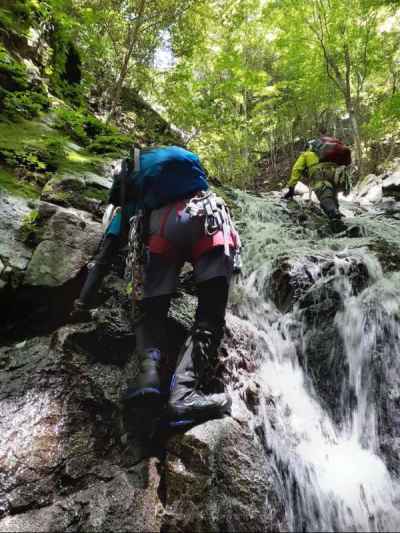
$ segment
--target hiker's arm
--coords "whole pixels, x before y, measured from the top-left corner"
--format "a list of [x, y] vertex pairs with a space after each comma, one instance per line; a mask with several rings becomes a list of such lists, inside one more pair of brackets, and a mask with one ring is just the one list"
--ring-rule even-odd
[[302, 177], [307, 167], [307, 163], [305, 154], [303, 152], [296, 161], [292, 169], [291, 176], [287, 184], [288, 187], [294, 187]]
[[119, 171], [113, 174], [113, 180], [111, 188], [109, 192], [108, 203], [112, 204], [115, 206], [121, 206], [121, 183], [123, 179], [127, 172], [127, 165], [126, 160], [122, 160], [121, 167]]

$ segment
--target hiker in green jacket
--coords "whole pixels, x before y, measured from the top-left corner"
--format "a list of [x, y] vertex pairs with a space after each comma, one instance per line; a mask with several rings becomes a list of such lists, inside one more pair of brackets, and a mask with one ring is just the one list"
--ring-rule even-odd
[[341, 141], [331, 137], [322, 137], [319, 139], [315, 139], [309, 142], [306, 150], [298, 158], [293, 166], [291, 176], [287, 184], [289, 188], [288, 192], [284, 196], [285, 199], [290, 199], [294, 197], [295, 186], [303, 177], [308, 182], [318, 198], [321, 207], [328, 217], [332, 220], [340, 220], [342, 216], [339, 210], [338, 197], [338, 192], [343, 189], [345, 192], [348, 187], [348, 167], [351, 162], [351, 153], [349, 148], [344, 145]]

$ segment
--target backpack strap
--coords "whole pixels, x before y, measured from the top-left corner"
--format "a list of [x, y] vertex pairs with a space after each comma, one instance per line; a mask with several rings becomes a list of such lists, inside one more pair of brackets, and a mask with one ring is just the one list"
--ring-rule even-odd
[[129, 226], [130, 226], [128, 217], [126, 213], [127, 197], [128, 180], [130, 175], [132, 171], [135, 171], [136, 167], [140, 167], [140, 150], [135, 147], [133, 151], [133, 158], [129, 157], [124, 160], [121, 178], [120, 191], [121, 220], [121, 235], [123, 236], [129, 233]]
[[134, 155], [133, 153], [134, 166], [133, 168], [134, 172], [138, 172], [141, 170], [140, 159], [140, 149], [136, 147], [134, 147]]

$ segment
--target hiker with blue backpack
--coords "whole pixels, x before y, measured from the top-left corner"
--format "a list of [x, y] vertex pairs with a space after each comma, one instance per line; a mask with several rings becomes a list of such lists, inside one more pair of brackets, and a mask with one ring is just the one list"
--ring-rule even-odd
[[131, 407], [157, 407], [162, 405], [165, 399], [161, 376], [161, 368], [165, 360], [167, 316], [172, 296], [176, 291], [180, 271], [185, 262], [190, 262], [193, 266], [198, 298], [198, 304], [193, 327], [178, 357], [176, 369], [172, 377], [165, 415], [171, 425], [188, 425], [219, 417], [230, 412], [231, 398], [225, 393], [207, 394], [203, 392], [215, 362], [213, 358], [222, 340], [230, 281], [240, 246], [240, 241], [224, 201], [209, 190], [206, 174], [197, 155], [180, 147], [171, 146], [143, 149], [134, 148], [133, 153], [124, 163], [110, 193], [110, 202], [121, 207], [107, 228], [105, 239], [75, 306], [76, 310], [88, 306], [122, 241], [129, 239], [128, 265], [131, 272], [132, 289], [136, 305], [140, 306], [140, 317], [136, 326], [136, 342], [140, 360], [140, 371], [128, 388], [125, 399]]
[[300, 154], [292, 169], [291, 176], [287, 185], [289, 188], [288, 192], [284, 195], [284, 199], [290, 200], [294, 197], [296, 184], [303, 178], [315, 193], [320, 203], [321, 208], [332, 222], [340, 221], [342, 215], [339, 210], [338, 196], [338, 192], [342, 191], [347, 194], [351, 185], [350, 176], [351, 153], [350, 149], [339, 140], [332, 137], [324, 136], [318, 139], [314, 139], [308, 142], [306, 150]]

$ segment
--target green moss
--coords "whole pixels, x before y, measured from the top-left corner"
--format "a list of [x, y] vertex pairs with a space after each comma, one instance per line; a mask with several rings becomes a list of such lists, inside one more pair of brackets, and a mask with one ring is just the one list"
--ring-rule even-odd
[[83, 150], [77, 151], [71, 149], [67, 149], [67, 153], [66, 158], [63, 163], [60, 167], [60, 173], [66, 174], [67, 173], [78, 174], [82, 174], [86, 172], [99, 172], [101, 168], [105, 161], [105, 159], [100, 157], [96, 155], [91, 154]]
[[[37, 197], [40, 193], [40, 189], [51, 179], [56, 179], [69, 174], [80, 175], [91, 172], [96, 173], [102, 173], [104, 165], [109, 158], [91, 152], [73, 144], [66, 134], [51, 127], [52, 121], [52, 115], [45, 115], [41, 118], [34, 120], [21, 120], [13, 122], [0, 122], [0, 165], [7, 170], [7, 180], [4, 175], [2, 187], [14, 193], [29, 197]], [[94, 187], [84, 195], [105, 202], [106, 193]], [[25, 181], [21, 181], [8, 171], [15, 170], [33, 183], [32, 185]], [[68, 198], [59, 199], [67, 202]], [[117, 156], [122, 156], [120, 151]]]
[[26, 68], [23, 64], [16, 61], [3, 46], [0, 45], [0, 84], [4, 91], [18, 91], [25, 90], [29, 87], [29, 82], [27, 76]]
[[84, 191], [84, 195], [88, 198], [94, 199], [103, 202], [101, 203], [106, 203], [108, 198], [108, 191], [104, 189], [102, 189], [92, 186], [87, 186]]
[[[13, 120], [20, 118], [31, 118], [37, 116], [43, 110], [48, 109], [49, 105], [49, 100], [42, 87], [33, 86], [29, 79], [25, 65], [14, 58], [5, 48], [0, 45], [0, 103], [1, 115], [4, 119]], [[1, 11], [0, 13], [0, 24], [1, 22]]]
[[26, 144], [38, 147], [45, 148], [47, 142], [57, 139], [62, 141], [66, 144], [68, 139], [51, 129], [41, 120], [27, 121], [29, 120], [18, 120], [20, 121], [4, 122], [6, 121], [0, 122], [0, 147], [12, 150], [15, 149], [21, 148]]
[[66, 146], [69, 140], [40, 121], [30, 121], [24, 120], [11, 123], [6, 122], [0, 123], [0, 160], [7, 166], [15, 168], [20, 168], [28, 176], [30, 172], [41, 173], [54, 172], [60, 167], [65, 160], [66, 156]]
[[60, 107], [56, 112], [56, 121], [55, 126], [69, 135], [74, 140], [84, 145], [88, 145], [92, 140], [99, 136], [112, 135], [117, 134], [117, 129], [106, 124], [84, 109], [76, 110], [65, 107]]
[[88, 150], [94, 153], [101, 154], [119, 154], [123, 151], [128, 150], [132, 143], [132, 139], [130, 136], [118, 134], [112, 135], [101, 135], [97, 136], [95, 140], [88, 146]]
[[5, 191], [16, 196], [19, 196], [30, 199], [37, 199], [40, 195], [40, 191], [38, 187], [29, 183], [25, 181], [20, 180], [8, 170], [4, 168], [0, 167], [0, 189]]
[[38, 210], [35, 209], [31, 211], [23, 218], [21, 228], [20, 226], [19, 232], [21, 240], [26, 243], [35, 243], [37, 239], [37, 234], [39, 227], [40, 215]]
[[[12, 32], [23, 35], [27, 33], [35, 18], [39, 16], [47, 7], [45, 2], [40, 2], [36, 0], [13, 0], [2, 5], [0, 9], [0, 26], [4, 27], [8, 32]], [[45, 3], [45, 9], [43, 6]]]
[[2, 114], [6, 119], [13, 120], [21, 118], [29, 119], [38, 116], [40, 112], [49, 108], [49, 100], [46, 94], [30, 91], [19, 91], [15, 92], [6, 93], [3, 99], [3, 107]]

